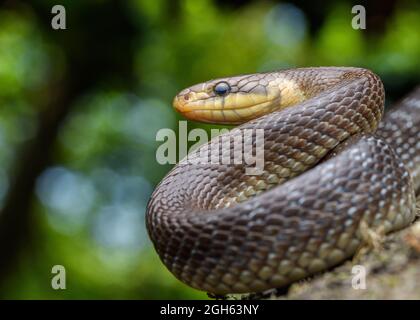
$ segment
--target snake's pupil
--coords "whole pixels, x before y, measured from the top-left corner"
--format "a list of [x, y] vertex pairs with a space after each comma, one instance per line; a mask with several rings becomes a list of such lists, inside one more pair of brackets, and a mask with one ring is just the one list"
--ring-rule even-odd
[[218, 95], [223, 95], [227, 94], [230, 90], [230, 87], [228, 83], [224, 82], [219, 82], [221, 83], [216, 84], [214, 88], [214, 92]]

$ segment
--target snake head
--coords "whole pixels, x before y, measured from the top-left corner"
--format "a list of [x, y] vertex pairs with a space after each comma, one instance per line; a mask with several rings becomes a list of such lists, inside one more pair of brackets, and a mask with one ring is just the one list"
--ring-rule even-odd
[[220, 78], [195, 85], [183, 90], [174, 98], [173, 105], [175, 109], [189, 119], [203, 122], [227, 124], [239, 124], [254, 119], [290, 104], [290, 97], [284, 96], [283, 91], [286, 79], [275, 73], [260, 73], [256, 74], [244, 75], [226, 78]]

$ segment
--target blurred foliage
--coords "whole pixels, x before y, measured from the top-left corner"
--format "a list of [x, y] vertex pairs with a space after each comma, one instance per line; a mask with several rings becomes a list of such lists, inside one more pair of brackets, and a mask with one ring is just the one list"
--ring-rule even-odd
[[[133, 71], [135, 75], [134, 89], [100, 81], [86, 94], [77, 98], [70, 114], [62, 125], [54, 147], [54, 164], [40, 175], [36, 183], [34, 203], [36, 238], [20, 255], [12, 275], [7, 278], [0, 295], [5, 298], [50, 298], [55, 299], [78, 298], [206, 298], [205, 294], [187, 287], [174, 278], [164, 267], [153, 250], [145, 229], [144, 214], [148, 199], [154, 187], [170, 168], [155, 161], [156, 133], [161, 128], [177, 129], [177, 121], [181, 119], [171, 108], [172, 97], [181, 89], [195, 83], [222, 76], [263, 71], [289, 67], [328, 65], [359, 66], [371, 68], [383, 78], [387, 92], [387, 102], [394, 101], [420, 80], [420, 4], [415, 1], [398, 1], [391, 15], [382, 17], [385, 23], [381, 32], [369, 32], [369, 20], [365, 31], [351, 29], [351, 3], [344, 1], [326, 5], [323, 22], [312, 32], [312, 9], [287, 2], [263, 1], [244, 1], [239, 5], [225, 5], [209, 0], [158, 1], [130, 0], [123, 4], [129, 21], [135, 26]], [[0, 152], [0, 205], [7, 192], [14, 161], [18, 161], [17, 150], [35, 134], [38, 125], [36, 116], [53, 89], [51, 85], [60, 76], [64, 78], [69, 70], [60, 48], [49, 41], [49, 32], [65, 38], [68, 31], [46, 31], [39, 26], [50, 23], [36, 16], [28, 4], [17, 10], [0, 8]], [[56, 264], [65, 265], [67, 272], [67, 291], [51, 290], [51, 267]], [[86, 2], [63, 3], [78, 10], [68, 10], [68, 28], [72, 28], [72, 16], [82, 12]], [[93, 24], [96, 10], [108, 2], [96, 1], [88, 4]], [[202, 127], [208, 129], [209, 125], [190, 123], [189, 128]], [[101, 52], [85, 52], [84, 55], [101, 55]], [[108, 20], [112, 26], [113, 15]]]

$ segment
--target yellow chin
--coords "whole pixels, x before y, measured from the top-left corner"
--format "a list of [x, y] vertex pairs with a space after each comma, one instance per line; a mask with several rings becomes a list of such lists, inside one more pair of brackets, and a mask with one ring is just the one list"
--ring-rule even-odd
[[269, 113], [273, 111], [273, 101], [267, 101], [258, 104], [252, 105], [248, 107], [234, 108], [226, 108], [222, 109], [216, 108], [210, 108], [192, 109], [183, 113], [186, 118], [197, 121], [210, 123], [229, 124], [240, 124], [259, 117], [265, 114]]
[[224, 97], [212, 97], [200, 99], [195, 94], [194, 98], [190, 95], [186, 101], [184, 96], [176, 96], [173, 103], [176, 110], [189, 119], [202, 122], [226, 124], [239, 124], [261, 116], [274, 110], [277, 104], [277, 97], [268, 97], [265, 95], [247, 94], [235, 93]]

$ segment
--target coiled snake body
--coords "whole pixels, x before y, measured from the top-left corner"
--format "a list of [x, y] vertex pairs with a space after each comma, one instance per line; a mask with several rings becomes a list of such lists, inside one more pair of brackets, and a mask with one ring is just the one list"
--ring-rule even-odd
[[[244, 123], [222, 136], [232, 142], [246, 129], [264, 129], [264, 172], [259, 175], [248, 175], [245, 170], [248, 164], [194, 164], [184, 159], [165, 177], [153, 193], [148, 206], [146, 221], [149, 234], [162, 261], [176, 277], [194, 288], [217, 294], [255, 292], [282, 286], [333, 266], [352, 256], [365, 239], [361, 227], [388, 232], [403, 228], [414, 220], [416, 212], [415, 192], [420, 186], [420, 88], [389, 112], [381, 123], [384, 106], [384, 92], [382, 83], [378, 76], [366, 69], [325, 67], [295, 69], [212, 80], [189, 88], [178, 94], [173, 105], [188, 118], [209, 122]], [[193, 152], [192, 158], [207, 157], [205, 152], [220, 140], [214, 139]], [[226, 150], [221, 147], [218, 154], [233, 158], [233, 149]]]

